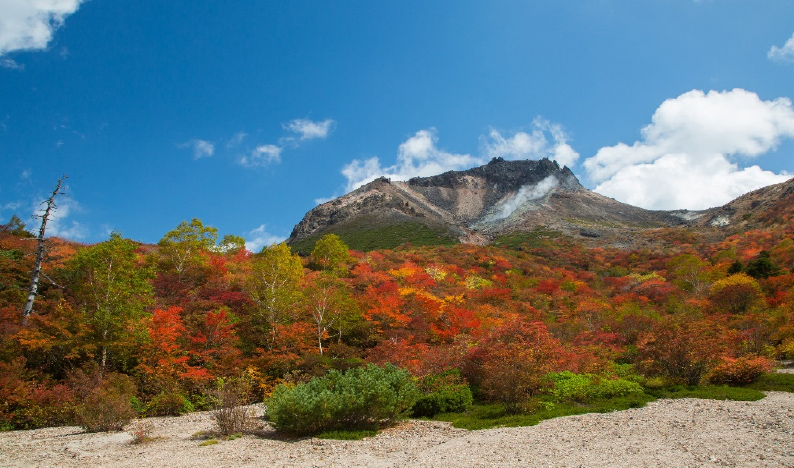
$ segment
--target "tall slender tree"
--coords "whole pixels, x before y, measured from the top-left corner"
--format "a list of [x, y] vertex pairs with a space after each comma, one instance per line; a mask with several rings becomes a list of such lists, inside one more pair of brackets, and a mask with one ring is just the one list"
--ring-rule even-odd
[[43, 215], [35, 215], [33, 216], [41, 219], [41, 224], [37, 238], [37, 245], [36, 258], [31, 278], [27, 299], [22, 312], [22, 321], [23, 325], [27, 324], [28, 318], [33, 311], [34, 303], [36, 297], [38, 293], [38, 286], [40, 278], [42, 274], [42, 265], [46, 249], [45, 242], [45, 233], [47, 223], [54, 212], [57, 208], [56, 199], [57, 195], [63, 195], [63, 182], [68, 177], [64, 174], [58, 181], [50, 197], [41, 204], [45, 206]]
[[107, 368], [109, 359], [113, 351], [120, 351], [129, 344], [126, 339], [146, 312], [146, 307], [152, 303], [153, 294], [149, 281], [153, 276], [151, 269], [144, 266], [136, 252], [137, 246], [133, 241], [122, 238], [119, 233], [113, 232], [109, 240], [83, 249], [72, 259], [69, 265], [74, 274], [71, 289], [85, 319], [86, 323], [91, 329], [90, 343], [98, 349], [98, 359], [102, 372]]
[[278, 332], [279, 325], [287, 325], [293, 320], [295, 305], [299, 300], [300, 294], [300, 285], [304, 276], [303, 266], [299, 257], [291, 252], [290, 247], [284, 243], [280, 243], [266, 248], [256, 256], [252, 266], [252, 273], [246, 284], [246, 288], [257, 307], [253, 318], [257, 326], [261, 327], [268, 335], [265, 345], [269, 349], [275, 348], [279, 339]]

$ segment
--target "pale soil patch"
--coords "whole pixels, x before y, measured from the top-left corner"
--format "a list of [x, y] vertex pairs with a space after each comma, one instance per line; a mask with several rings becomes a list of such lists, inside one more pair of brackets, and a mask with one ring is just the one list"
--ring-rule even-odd
[[548, 420], [534, 427], [505, 428], [477, 431], [460, 430], [439, 422], [411, 421], [361, 441], [338, 441], [309, 438], [291, 441], [280, 440], [266, 427], [260, 433], [203, 447], [191, 436], [197, 432], [211, 430], [213, 426], [209, 413], [196, 413], [180, 417], [146, 419], [156, 440], [142, 445], [132, 445], [129, 432], [88, 434], [75, 427], [66, 427], [0, 433], [0, 467], [199, 467], [252, 466], [273, 467], [348, 466], [385, 467], [410, 466], [428, 467], [491, 466], [606, 466], [613, 467], [794, 466], [794, 394], [770, 391], [767, 397], [757, 402], [738, 402], [689, 399], [656, 401], [643, 408], [605, 414], [590, 414]]

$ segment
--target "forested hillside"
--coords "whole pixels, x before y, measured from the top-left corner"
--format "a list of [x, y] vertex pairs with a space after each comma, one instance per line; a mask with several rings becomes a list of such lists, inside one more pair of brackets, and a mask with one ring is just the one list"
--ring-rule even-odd
[[303, 382], [334, 369], [358, 368], [366, 363], [394, 363], [421, 380], [455, 369], [480, 401], [495, 401], [520, 411], [531, 411], [531, 398], [561, 389], [553, 380], [565, 371], [607, 381], [634, 374], [645, 385], [716, 383], [745, 384], [770, 368], [773, 359], [794, 358], [794, 223], [790, 206], [775, 214], [774, 230], [761, 227], [732, 235], [717, 244], [706, 243], [696, 231], [680, 228], [658, 229], [646, 235], [663, 247], [632, 250], [583, 246], [577, 240], [545, 230], [504, 240], [503, 245], [414, 247], [404, 245], [393, 250], [351, 251], [334, 235], [322, 237], [309, 257], [299, 257], [285, 244], [269, 246], [259, 253], [247, 252], [241, 237], [221, 236], [196, 218], [165, 234], [159, 245], [140, 245], [116, 233], [100, 244], [82, 245], [50, 238], [42, 282], [31, 318], [23, 324], [22, 311], [33, 266], [35, 242], [17, 218], [1, 228], [0, 244], [0, 424], [5, 429], [64, 424], [92, 417], [91, 412], [130, 409], [140, 415], [174, 414], [208, 407], [220, 379], [241, 379], [251, 384], [253, 400], [267, 397], [280, 382]]

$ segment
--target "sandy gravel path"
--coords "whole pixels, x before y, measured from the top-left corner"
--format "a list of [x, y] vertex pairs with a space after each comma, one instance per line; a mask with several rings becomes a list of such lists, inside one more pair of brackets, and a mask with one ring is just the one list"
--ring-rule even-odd
[[333, 441], [308, 438], [294, 441], [277, 440], [267, 428], [262, 433], [203, 447], [190, 435], [213, 428], [209, 413], [196, 413], [176, 418], [152, 418], [147, 420], [157, 441], [133, 446], [129, 432], [88, 434], [75, 427], [66, 427], [0, 433], [0, 467], [255, 467], [397, 467], [526, 466], [599, 467], [699, 467], [703, 466], [776, 467], [794, 467], [794, 393], [771, 392], [759, 402], [738, 402], [689, 399], [656, 401], [643, 408], [605, 414], [592, 414], [548, 420], [534, 427], [508, 428], [474, 431], [456, 429], [445, 423], [412, 421], [361, 441]]

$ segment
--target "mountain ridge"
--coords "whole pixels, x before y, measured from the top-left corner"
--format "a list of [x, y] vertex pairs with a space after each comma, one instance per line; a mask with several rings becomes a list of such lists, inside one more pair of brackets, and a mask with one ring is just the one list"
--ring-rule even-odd
[[[287, 243], [306, 253], [316, 239], [327, 233], [347, 233], [349, 237], [357, 237], [353, 232], [373, 239], [372, 245], [382, 247], [377, 238], [384, 240], [396, 231], [405, 231], [386, 247], [395, 247], [404, 241], [422, 244], [454, 243], [489, 244], [502, 235], [517, 232], [527, 232], [540, 228], [549, 229], [593, 243], [620, 245], [631, 243], [633, 234], [654, 229], [677, 227], [688, 227], [705, 230], [733, 226], [748, 220], [748, 212], [775, 206], [776, 200], [794, 195], [794, 180], [778, 185], [789, 186], [790, 190], [766, 187], [746, 194], [722, 206], [699, 211], [683, 210], [658, 211], [645, 209], [626, 204], [586, 189], [568, 168], [548, 159], [510, 161], [495, 157], [487, 164], [462, 171], [451, 171], [428, 177], [416, 177], [403, 182], [381, 177], [347, 194], [312, 208], [294, 228]], [[420, 239], [411, 235], [411, 229], [427, 233]], [[357, 249], [370, 250], [365, 244], [350, 246]]]

